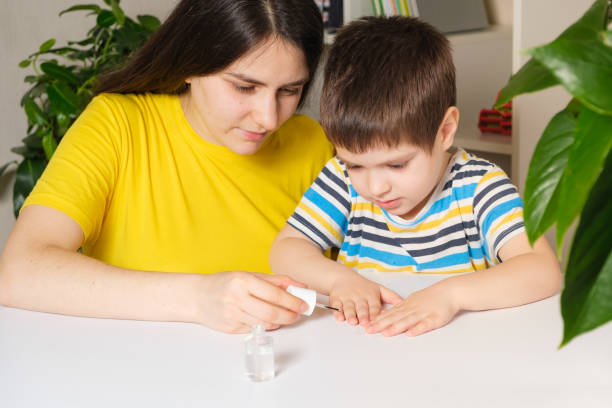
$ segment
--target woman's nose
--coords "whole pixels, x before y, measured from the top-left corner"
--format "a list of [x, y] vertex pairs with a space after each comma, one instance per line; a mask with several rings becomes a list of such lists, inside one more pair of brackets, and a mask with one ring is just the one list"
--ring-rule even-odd
[[268, 96], [262, 96], [260, 100], [258, 100], [253, 110], [253, 117], [257, 125], [267, 131], [275, 131], [279, 125], [279, 106], [276, 97]]

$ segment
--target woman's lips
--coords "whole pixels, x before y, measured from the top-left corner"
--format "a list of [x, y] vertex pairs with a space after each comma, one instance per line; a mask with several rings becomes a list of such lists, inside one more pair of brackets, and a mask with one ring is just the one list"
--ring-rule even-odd
[[258, 141], [266, 137], [267, 132], [260, 133], [247, 131], [248, 130], [241, 130], [241, 131], [245, 137], [247, 139], [251, 141]]

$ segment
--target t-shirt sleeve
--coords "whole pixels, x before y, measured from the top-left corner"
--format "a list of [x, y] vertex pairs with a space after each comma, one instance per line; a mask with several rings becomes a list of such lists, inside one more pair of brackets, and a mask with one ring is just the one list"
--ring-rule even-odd
[[288, 224], [300, 231], [317, 244], [324, 250], [334, 247], [341, 247], [348, 225], [348, 218], [351, 208], [351, 197], [347, 179], [337, 159], [331, 158], [310, 187], [305, 193], [294, 212], [288, 220]]
[[98, 234], [117, 176], [119, 164], [119, 146], [117, 142], [121, 130], [116, 118], [118, 110], [103, 95], [94, 98], [66, 133], [33, 190], [26, 200], [24, 206], [39, 204], [54, 208], [64, 213], [76, 221], [82, 228], [86, 243]]
[[483, 241], [483, 246], [488, 259], [493, 265], [502, 262], [498, 254], [501, 247], [511, 239], [521, 233], [525, 232], [523, 217], [523, 202], [516, 188], [504, 172], [498, 166], [493, 166], [488, 172], [483, 175], [476, 188], [473, 205], [474, 216]]

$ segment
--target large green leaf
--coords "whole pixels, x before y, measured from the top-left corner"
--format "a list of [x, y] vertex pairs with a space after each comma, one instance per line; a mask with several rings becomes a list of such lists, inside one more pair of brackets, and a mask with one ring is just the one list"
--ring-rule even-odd
[[560, 84], [559, 81], [554, 77], [550, 71], [536, 60], [532, 58], [515, 74], [511, 76], [507, 84], [501, 91], [495, 106], [499, 108], [508, 102], [514, 97], [518, 95], [537, 91]]
[[46, 162], [41, 159], [24, 159], [18, 167], [17, 170], [13, 193], [13, 205], [15, 218], [17, 216], [26, 198], [30, 193], [45, 168]]
[[525, 197], [525, 223], [529, 239], [532, 244], [556, 222], [559, 186], [566, 166], [576, 130], [576, 119], [569, 111], [563, 110], [555, 115], [546, 128], [537, 145], [531, 160], [526, 181], [524, 197]]
[[73, 115], [77, 113], [78, 109], [78, 97], [74, 91], [64, 83], [56, 83], [48, 86], [47, 91], [47, 95], [51, 104], [57, 111], [66, 115]]
[[24, 109], [30, 123], [37, 125], [42, 125], [47, 124], [48, 120], [44, 112], [40, 108], [36, 102], [30, 97], [25, 100]]
[[79, 82], [78, 78], [74, 75], [70, 69], [52, 62], [45, 62], [40, 65], [43, 72], [50, 77], [56, 79], [60, 81], [68, 82], [74, 84], [78, 84]]
[[59, 13], [59, 17], [60, 16], [66, 13], [81, 10], [90, 10], [94, 12], [95, 14], [99, 14], [100, 13], [102, 9], [98, 5], [94, 4], [87, 4], [83, 5], [76, 5], [64, 10]]
[[581, 19], [567, 29], [555, 40], [548, 44], [528, 50], [528, 53], [549, 69], [552, 73], [570, 93], [593, 111], [603, 114], [612, 115], [612, 48], [604, 43], [604, 31], [608, 4], [608, 0], [597, 0]]
[[612, 320], [612, 230], [610, 223], [612, 216], [612, 154], [609, 154], [603, 171], [595, 184], [587, 201], [575, 234], [565, 275], [565, 286], [561, 298], [561, 309], [564, 321], [564, 335], [561, 345], [567, 344], [574, 337]]
[[603, 168], [605, 160], [612, 146], [612, 116], [601, 115], [592, 111], [585, 106], [581, 110], [578, 120], [574, 143], [571, 149], [563, 177], [559, 199], [559, 205], [557, 217], [557, 249], [561, 248], [565, 232], [583, 208], [584, 204], [593, 185], [597, 179]]

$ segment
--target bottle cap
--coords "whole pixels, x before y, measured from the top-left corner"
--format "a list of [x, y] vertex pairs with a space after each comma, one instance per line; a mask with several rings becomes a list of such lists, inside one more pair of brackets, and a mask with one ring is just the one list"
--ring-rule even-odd
[[315, 290], [290, 285], [286, 288], [287, 292], [305, 301], [308, 305], [308, 309], [302, 313], [303, 315], [310, 316], [313, 312], [316, 302], [316, 297], [317, 295]]

